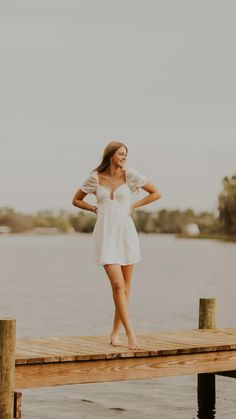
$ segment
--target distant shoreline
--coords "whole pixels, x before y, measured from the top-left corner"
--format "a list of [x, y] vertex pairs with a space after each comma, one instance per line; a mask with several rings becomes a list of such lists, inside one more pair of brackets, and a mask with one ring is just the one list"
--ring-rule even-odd
[[[172, 233], [154, 232], [146, 233], [146, 232], [143, 234], [148, 235], [148, 234], [155, 235], [171, 235], [177, 238], [186, 239], [210, 239], [223, 241], [228, 242], [236, 242], [236, 235], [232, 236], [223, 235], [206, 233], [198, 234], [193, 235], [185, 233]], [[78, 234], [93, 234], [90, 232], [50, 232], [48, 231], [42, 232], [27, 231], [29, 232], [16, 233], [10, 232], [12, 233], [2, 233], [1, 232], [0, 237], [21, 236], [56, 236], [67, 235], [74, 236]]]
[[184, 233], [179, 233], [175, 235], [178, 238], [191, 238], [198, 239], [211, 239], [223, 241], [230, 242], [236, 242], [236, 235], [232, 236], [223, 235], [217, 234], [204, 233], [197, 235], [191, 235]]

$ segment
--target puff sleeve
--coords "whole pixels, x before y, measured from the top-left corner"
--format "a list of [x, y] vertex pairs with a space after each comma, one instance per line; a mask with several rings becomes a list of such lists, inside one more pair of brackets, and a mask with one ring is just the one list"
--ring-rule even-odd
[[92, 193], [96, 191], [97, 185], [97, 175], [95, 171], [91, 171], [89, 175], [85, 181], [81, 184], [80, 189], [86, 193]]
[[144, 186], [147, 181], [148, 181], [147, 176], [146, 176], [134, 168], [130, 168], [126, 170], [127, 182], [132, 192], [137, 194], [142, 186]]

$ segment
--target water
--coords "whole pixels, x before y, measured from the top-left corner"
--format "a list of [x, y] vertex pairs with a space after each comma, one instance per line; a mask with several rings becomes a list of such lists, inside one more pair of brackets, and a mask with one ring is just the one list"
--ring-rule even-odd
[[[78, 234], [76, 235], [44, 236], [23, 235], [15, 236], [0, 236], [0, 316], [13, 316], [17, 321], [17, 338], [98, 334], [109, 335], [112, 326], [114, 307], [110, 283], [102, 267], [89, 264], [87, 256], [91, 247], [91, 235]], [[135, 332], [142, 332], [194, 328], [198, 327], [198, 310], [199, 298], [217, 297], [217, 327], [235, 327], [235, 298], [236, 244], [205, 240], [191, 240], [177, 239], [171, 235], [150, 235], [140, 234], [142, 261], [135, 265], [130, 302], [130, 316]], [[197, 375], [142, 380], [89, 384], [33, 389], [22, 389], [22, 407], [24, 419], [33, 418], [39, 419], [112, 418], [119, 416], [126, 419], [156, 418], [197, 419]], [[216, 419], [222, 418], [233, 419], [236, 413], [236, 379], [216, 376]]]

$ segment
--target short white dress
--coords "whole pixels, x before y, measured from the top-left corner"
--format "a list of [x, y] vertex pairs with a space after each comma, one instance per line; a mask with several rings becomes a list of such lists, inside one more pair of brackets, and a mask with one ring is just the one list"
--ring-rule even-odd
[[79, 188], [86, 193], [92, 193], [96, 196], [98, 209], [96, 222], [92, 234], [92, 243], [91, 262], [97, 264], [103, 265], [108, 264], [117, 264], [124, 265], [135, 264], [141, 260], [141, 254], [138, 234], [133, 220], [129, 213], [129, 209], [132, 202], [131, 198], [133, 193], [138, 193], [140, 188], [148, 181], [146, 176], [141, 173], [134, 168], [125, 168], [125, 175], [126, 183], [123, 183], [114, 190], [112, 195], [109, 189], [99, 184], [98, 174], [96, 170], [90, 172], [89, 176]]

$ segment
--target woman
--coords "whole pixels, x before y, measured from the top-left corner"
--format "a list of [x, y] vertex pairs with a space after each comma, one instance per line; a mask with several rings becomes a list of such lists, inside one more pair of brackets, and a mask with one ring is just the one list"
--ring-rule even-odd
[[[93, 232], [93, 248], [96, 262], [103, 266], [111, 284], [115, 306], [115, 312], [113, 328], [111, 335], [111, 344], [114, 346], [122, 346], [122, 342], [119, 339], [119, 331], [122, 323], [128, 339], [128, 348], [133, 349], [140, 349], [128, 316], [128, 303], [132, 276], [134, 264], [141, 261], [139, 243], [139, 239], [131, 214], [134, 209], [160, 199], [161, 195], [158, 189], [151, 183], [147, 181], [147, 177], [142, 174], [133, 168], [124, 168], [128, 152], [126, 145], [120, 142], [112, 141], [105, 148], [101, 162], [98, 167], [91, 171], [88, 177], [75, 194], [73, 198], [72, 204], [79, 208], [95, 212], [97, 216], [96, 223]], [[143, 189], [149, 193], [146, 197], [131, 204], [131, 193], [137, 193], [141, 187]], [[92, 206], [83, 200], [88, 193], [92, 193], [96, 195], [98, 206]]]

